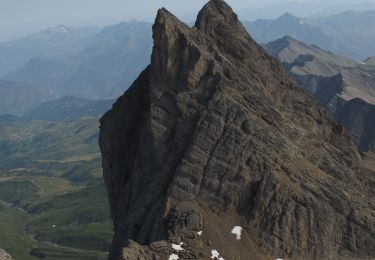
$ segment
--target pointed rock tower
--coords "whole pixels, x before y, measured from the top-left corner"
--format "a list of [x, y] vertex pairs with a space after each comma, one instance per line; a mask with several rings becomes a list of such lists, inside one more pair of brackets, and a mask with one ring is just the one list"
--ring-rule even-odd
[[366, 259], [375, 257], [375, 207], [372, 195], [375, 188], [374, 172], [361, 166], [361, 157], [343, 128], [334, 124], [328, 114], [285, 73], [277, 61], [269, 56], [247, 33], [230, 7], [223, 0], [210, 0], [200, 12], [194, 27], [190, 28], [164, 9], [159, 10], [153, 29], [154, 46], [151, 63], [125, 93], [101, 119], [100, 143], [103, 159], [104, 176], [107, 187], [115, 233], [110, 259], [173, 259], [177, 256], [181, 259], [270, 259], [274, 258], [297, 259]]

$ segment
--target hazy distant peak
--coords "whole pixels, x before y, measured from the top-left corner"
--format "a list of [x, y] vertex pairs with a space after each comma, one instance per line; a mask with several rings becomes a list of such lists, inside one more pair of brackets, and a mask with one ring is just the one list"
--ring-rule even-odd
[[300, 18], [296, 16], [289, 12], [286, 12], [277, 19], [278, 20], [282, 19], [283, 20], [300, 20]]
[[146, 22], [133, 19], [129, 21], [123, 21], [114, 25], [108, 26], [103, 28], [101, 32], [112, 32], [115, 30], [123, 30], [124, 28], [128, 28], [132, 26], [143, 27], [145, 26], [151, 28], [151, 23]]
[[305, 23], [304, 19], [296, 16], [291, 13], [287, 12], [286, 12], [275, 20], [272, 22], [275, 24], [279, 23], [286, 24], [295, 24], [304, 25]]
[[52, 27], [42, 30], [37, 33], [35, 33], [25, 37], [24, 39], [28, 39], [47, 38], [59, 36], [66, 36], [70, 34], [70, 33], [74, 31], [74, 29], [70, 27], [68, 27], [64, 25], [59, 25], [55, 27]]
[[300, 55], [306, 56], [308, 55], [317, 58], [325, 63], [335, 66], [344, 66], [348, 67], [357, 66], [358, 64], [357, 62], [333, 53], [329, 51], [322, 49], [318, 46], [313, 44], [310, 45], [289, 36], [284, 36], [284, 37], [268, 43], [264, 46], [267, 50], [272, 56], [277, 57], [283, 62], [293, 63]]
[[55, 29], [55, 31], [60, 32], [68, 32], [69, 28], [63, 25], [59, 25], [53, 29]]
[[[312, 47], [302, 42], [297, 40], [294, 38], [290, 36], [287, 35], [283, 37], [274, 41], [269, 42], [265, 45], [268, 52], [269, 52], [274, 56], [278, 56], [284, 49], [288, 48], [288, 49], [292, 48], [296, 48], [301, 49], [301, 48], [306, 49], [311, 49]], [[293, 57], [291, 61], [295, 59], [297, 57]]]
[[145, 21], [143, 21], [136, 19], [132, 19], [127, 22], [129, 23], [145, 23]]
[[52, 34], [56, 34], [69, 33], [71, 30], [72, 29], [68, 27], [63, 25], [59, 25], [55, 27], [48, 28], [40, 32], [40, 34], [50, 35]]
[[281, 14], [281, 17], [288, 17], [293, 18], [291, 17], [296, 17], [296, 16], [289, 12], [285, 12], [282, 16]]

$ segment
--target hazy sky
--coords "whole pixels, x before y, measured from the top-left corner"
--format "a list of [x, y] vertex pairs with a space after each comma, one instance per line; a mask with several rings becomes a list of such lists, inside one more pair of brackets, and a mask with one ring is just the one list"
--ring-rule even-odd
[[[201, 0], [98, 0], [0, 0], [0, 41], [4, 41], [23, 36], [27, 34], [41, 30], [48, 27], [52, 27], [62, 24], [77, 27], [87, 25], [93, 25], [102, 26], [132, 19], [152, 21], [157, 9], [163, 6], [170, 10], [179, 17], [186, 20], [193, 20], [196, 13], [203, 5], [207, 1]], [[266, 0], [226, 0], [243, 19], [268, 18], [274, 17], [282, 14], [283, 12], [288, 11], [301, 16], [321, 14], [348, 9], [358, 9], [375, 8], [375, 0], [367, 0], [368, 4], [364, 4], [359, 0]]]

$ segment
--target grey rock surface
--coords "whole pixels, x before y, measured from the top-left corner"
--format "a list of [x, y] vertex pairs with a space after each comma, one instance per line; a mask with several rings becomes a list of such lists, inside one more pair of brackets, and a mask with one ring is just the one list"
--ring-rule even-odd
[[[103, 158], [104, 177], [107, 187], [115, 233], [110, 259], [167, 259], [174, 252], [182, 259], [210, 259], [212, 250], [217, 250], [224, 259], [366, 259], [375, 257], [375, 205], [372, 195], [375, 187], [374, 170], [362, 167], [362, 160], [355, 146], [343, 127], [336, 125], [322, 108], [284, 72], [277, 60], [271, 57], [250, 37], [228, 5], [223, 0], [210, 0], [200, 12], [194, 27], [190, 28], [164, 9], [159, 10], [153, 29], [154, 44], [151, 63], [127, 91], [102, 118], [99, 140]], [[184, 251], [176, 252], [170, 247], [155, 247], [155, 242], [168, 245], [183, 243]], [[229, 232], [238, 225], [244, 228], [240, 241]]]

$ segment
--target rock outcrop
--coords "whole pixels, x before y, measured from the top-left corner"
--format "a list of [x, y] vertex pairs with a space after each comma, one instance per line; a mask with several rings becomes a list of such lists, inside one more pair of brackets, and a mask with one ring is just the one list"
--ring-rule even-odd
[[13, 260], [13, 258], [4, 250], [0, 248], [0, 260]]
[[[274, 258], [297, 259], [363, 259], [375, 257], [375, 203], [372, 198], [375, 182], [373, 169], [363, 168], [360, 155], [344, 128], [335, 124], [327, 113], [301, 88], [290, 78], [275, 59], [271, 57], [251, 39], [229, 6], [223, 0], [210, 0], [200, 12], [194, 27], [190, 28], [164, 9], [159, 10], [153, 29], [154, 44], [151, 63], [127, 91], [101, 119], [100, 142], [103, 159], [104, 177], [107, 187], [115, 234], [109, 259], [177, 259], [220, 259], [269, 259]], [[240, 240], [230, 232], [235, 225], [243, 228]], [[172, 244], [181, 246], [183, 250], [173, 249]]]

